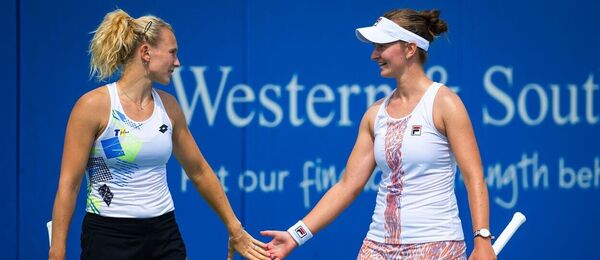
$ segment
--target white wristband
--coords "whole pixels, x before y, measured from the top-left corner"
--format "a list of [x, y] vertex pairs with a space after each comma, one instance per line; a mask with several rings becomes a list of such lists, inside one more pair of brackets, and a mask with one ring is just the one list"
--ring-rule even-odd
[[302, 221], [298, 221], [297, 223], [290, 227], [287, 231], [298, 244], [300, 246], [307, 242], [309, 239], [313, 237], [312, 233], [311, 232], [308, 228]]

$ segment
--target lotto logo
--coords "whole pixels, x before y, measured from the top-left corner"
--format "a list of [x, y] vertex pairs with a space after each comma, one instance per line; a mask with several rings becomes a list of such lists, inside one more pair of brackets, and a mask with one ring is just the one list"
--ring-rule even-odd
[[165, 133], [168, 129], [168, 126], [165, 124], [164, 124], [160, 126], [159, 130], [161, 133]]

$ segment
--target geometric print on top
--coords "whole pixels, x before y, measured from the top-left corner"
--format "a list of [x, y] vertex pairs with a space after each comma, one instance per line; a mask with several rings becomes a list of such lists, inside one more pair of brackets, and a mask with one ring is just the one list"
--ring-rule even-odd
[[117, 167], [113, 168], [114, 172], [114, 180], [113, 182], [117, 185], [122, 187], [127, 185], [131, 179], [136, 170], [140, 169], [139, 168], [137, 164], [122, 160], [119, 158], [117, 158]]
[[111, 137], [113, 138], [106, 139], [101, 141], [101, 142], [106, 158], [109, 159], [125, 155], [125, 154], [121, 145], [118, 137]]
[[111, 159], [115, 158], [117, 167], [113, 167], [112, 175], [103, 159], [98, 160], [98, 157], [91, 157], [88, 162], [90, 166], [90, 182], [113, 180], [111, 181], [120, 186], [126, 186], [131, 179], [134, 172], [139, 169], [138, 165], [133, 162], [136, 158], [141, 148], [142, 142], [136, 138], [130, 137], [113, 137], [100, 141], [105, 155], [107, 159]]
[[95, 198], [96, 197], [91, 196], [92, 189], [92, 184], [90, 183], [88, 183], [87, 188], [87, 194], [86, 207], [91, 210], [92, 213], [97, 214], [101, 214], [99, 209], [100, 207], [100, 201]]
[[142, 146], [143, 142], [140, 140], [132, 136], [122, 136], [124, 137], [119, 137], [120, 144], [124, 155], [123, 155], [117, 158], [128, 162], [132, 162], [136, 159], [139, 152]]
[[117, 157], [120, 159], [130, 162], [133, 162], [136, 158], [142, 146], [142, 141], [132, 136], [124, 136], [122, 137], [114, 137], [110, 138], [100, 141], [105, 155], [107, 159], [111, 159]]
[[114, 196], [109, 187], [105, 184], [98, 189], [98, 191], [103, 200], [107, 205], [109, 207]]
[[[113, 170], [113, 175], [104, 161], [103, 157], [90, 157], [86, 169], [88, 173], [89, 178], [88, 180], [90, 185], [106, 182], [111, 182], [119, 186], [123, 187], [127, 185], [132, 178], [133, 173], [139, 168], [137, 164], [125, 161], [117, 158], [117, 164], [119, 168]], [[111, 198], [112, 200], [112, 193]]]
[[112, 112], [112, 116], [117, 120], [122, 122], [126, 125], [135, 129], [140, 129], [143, 124], [144, 123], [137, 123], [130, 120], [123, 114], [117, 110], [113, 109]]
[[90, 157], [88, 161], [86, 169], [89, 174], [89, 179], [90, 183], [94, 183], [105, 182], [113, 179], [109, 169], [102, 157]]

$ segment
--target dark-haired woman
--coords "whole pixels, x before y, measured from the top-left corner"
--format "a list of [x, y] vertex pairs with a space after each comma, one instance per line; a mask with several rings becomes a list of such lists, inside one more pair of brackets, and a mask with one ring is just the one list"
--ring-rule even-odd
[[466, 259], [466, 248], [454, 190], [456, 166], [460, 167], [467, 188], [473, 226], [474, 249], [469, 259], [495, 259], [489, 229], [489, 207], [488, 194], [476, 141], [468, 114], [460, 98], [448, 88], [428, 78], [423, 69], [430, 43], [440, 34], [448, 30], [447, 23], [440, 19], [438, 10], [417, 11], [403, 9], [390, 11], [378, 19], [373, 26], [356, 29], [356, 35], [360, 40], [375, 45], [370, 58], [379, 64], [381, 76], [396, 79], [396, 88], [390, 95], [371, 106], [363, 116], [354, 148], [349, 157], [343, 178], [327, 192], [307, 216], [286, 231], [262, 231], [262, 235], [274, 237], [267, 245], [274, 259], [282, 259], [295, 248], [304, 243], [338, 216], [360, 193], [376, 167], [381, 168], [382, 174], [371, 225], [356, 259]]

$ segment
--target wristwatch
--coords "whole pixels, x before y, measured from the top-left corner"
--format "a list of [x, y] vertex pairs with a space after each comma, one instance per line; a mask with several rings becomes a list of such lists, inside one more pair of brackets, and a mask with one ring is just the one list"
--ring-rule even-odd
[[484, 228], [477, 230], [474, 233], [474, 237], [481, 236], [479, 237], [485, 238], [489, 238], [494, 239], [495, 237], [491, 235], [491, 233], [488, 229]]

